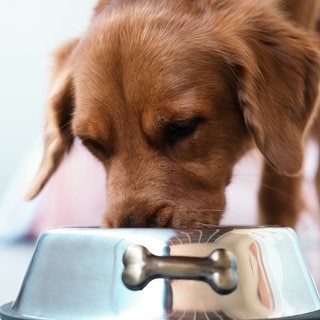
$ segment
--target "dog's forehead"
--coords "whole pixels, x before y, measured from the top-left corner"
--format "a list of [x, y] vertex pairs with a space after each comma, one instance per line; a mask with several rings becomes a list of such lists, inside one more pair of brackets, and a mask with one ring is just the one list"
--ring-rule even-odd
[[76, 61], [74, 80], [77, 96], [81, 96], [82, 103], [85, 99], [96, 100], [102, 104], [117, 105], [121, 101], [122, 105], [138, 106], [145, 107], [150, 105], [157, 104], [163, 100], [174, 98], [190, 90], [211, 85], [219, 86], [224, 78], [221, 63], [209, 58], [209, 54], [200, 50], [187, 48], [182, 45], [176, 44], [171, 48], [159, 46], [159, 43], [140, 43], [130, 46], [128, 41], [124, 40], [108, 42], [101, 44], [94, 43], [93, 45], [85, 43], [81, 49], [81, 55]]
[[190, 85], [191, 79], [209, 69], [207, 65], [212, 65], [214, 61], [208, 61], [212, 49], [210, 32], [205, 27], [195, 26], [198, 22], [192, 21], [193, 27], [190, 26], [191, 21], [185, 18], [183, 22], [174, 20], [174, 16], [160, 10], [156, 13], [139, 10], [127, 10], [123, 12], [103, 15], [95, 20], [81, 41], [76, 54], [76, 72], [79, 76], [100, 86], [104, 84], [110, 86], [111, 82], [118, 87], [129, 89], [133, 87], [135, 92], [149, 88], [153, 90], [153, 94], [162, 93], [166, 84], [171, 88], [177, 86]]
[[196, 35], [191, 34], [194, 29], [187, 25], [183, 26], [176, 26], [174, 20], [166, 21], [165, 16], [158, 21], [160, 17], [144, 19], [140, 16], [108, 17], [95, 23], [81, 41], [74, 58], [74, 78], [76, 105], [75, 115], [80, 114], [85, 118], [99, 118], [103, 119], [117, 117], [117, 119], [137, 116], [141, 119], [146, 113], [148, 120], [161, 113], [162, 117], [168, 109], [167, 118], [188, 118], [188, 114], [197, 113], [200, 105], [202, 110], [214, 101], [218, 103], [224, 97], [228, 96], [227, 70], [219, 58], [214, 56], [209, 45], [209, 39], [205, 42], [206, 33], [202, 31], [201, 39]]

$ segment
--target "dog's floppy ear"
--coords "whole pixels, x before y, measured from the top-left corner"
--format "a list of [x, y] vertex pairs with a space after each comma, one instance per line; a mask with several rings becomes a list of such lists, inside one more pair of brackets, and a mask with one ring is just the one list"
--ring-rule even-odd
[[66, 44], [57, 51], [55, 55], [55, 64], [53, 70], [51, 87], [47, 103], [44, 136], [44, 152], [42, 162], [25, 198], [29, 200], [35, 197], [42, 189], [46, 183], [59, 166], [64, 156], [70, 150], [73, 140], [73, 136], [71, 130], [71, 119], [74, 106], [72, 76], [70, 59], [73, 50], [77, 43], [77, 39]]
[[305, 133], [315, 115], [318, 105], [320, 62], [319, 54], [315, 44], [310, 35], [287, 22], [280, 16], [272, 15], [261, 19], [257, 17], [255, 25], [244, 34], [245, 52], [239, 52], [237, 58], [238, 62], [236, 68], [237, 83], [236, 87], [238, 100], [241, 107], [246, 125], [249, 131], [253, 136], [257, 146], [268, 161], [279, 174], [294, 175], [300, 172], [303, 161], [303, 146]]

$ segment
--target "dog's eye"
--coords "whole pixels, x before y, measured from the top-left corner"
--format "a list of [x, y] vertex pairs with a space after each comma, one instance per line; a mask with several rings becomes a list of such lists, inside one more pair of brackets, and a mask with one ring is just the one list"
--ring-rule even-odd
[[95, 154], [98, 153], [105, 153], [105, 149], [103, 145], [100, 143], [94, 140], [85, 138], [83, 139], [81, 139], [84, 146], [88, 148], [91, 152]]
[[168, 125], [166, 129], [166, 136], [167, 140], [170, 144], [174, 144], [190, 136], [195, 132], [198, 127], [200, 123], [204, 121], [204, 119], [200, 117], [196, 117], [191, 119], [183, 120], [176, 121]]

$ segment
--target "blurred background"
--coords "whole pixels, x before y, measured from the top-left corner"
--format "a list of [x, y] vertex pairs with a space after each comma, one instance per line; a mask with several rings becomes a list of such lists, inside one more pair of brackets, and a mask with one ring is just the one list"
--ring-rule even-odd
[[[8, 1], [2, 0], [0, 4], [0, 111], [0, 209], [1, 201], [12, 181], [37, 141], [41, 141], [44, 105], [48, 88], [48, 78], [51, 62], [51, 52], [64, 41], [80, 35], [85, 29], [88, 24], [96, 0], [79, 1], [75, 0], [31, 0], [27, 1], [21, 0], [12, 0]], [[33, 243], [24, 243], [18, 246], [13, 246], [6, 244], [0, 244], [0, 304], [13, 300], [16, 294], [33, 250]]]
[[53, 1], [47, 0], [11, 0], [9, 1], [0, 1], [0, 71], [0, 145], [1, 149], [0, 166], [0, 195], [4, 191], [8, 183], [14, 174], [22, 159], [34, 144], [37, 138], [41, 136], [43, 122], [42, 119], [47, 90], [48, 76], [50, 68], [52, 51], [65, 40], [76, 37], [82, 33], [88, 24], [92, 10], [96, 0], [88, 0], [80, 2], [75, 0], [64, 1], [60, 0]]

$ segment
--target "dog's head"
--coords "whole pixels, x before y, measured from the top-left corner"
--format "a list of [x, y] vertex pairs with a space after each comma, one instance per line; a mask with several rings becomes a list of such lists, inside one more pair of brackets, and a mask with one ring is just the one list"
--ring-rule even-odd
[[309, 36], [295, 28], [273, 9], [250, 1], [164, 1], [100, 1], [89, 29], [82, 39], [71, 42], [58, 51], [52, 89], [48, 102], [45, 138], [45, 153], [41, 167], [29, 194], [30, 199], [39, 192], [56, 169], [76, 137], [101, 161], [107, 172], [108, 205], [103, 225], [110, 226], [199, 227], [218, 223], [225, 208], [225, 188], [230, 181], [234, 164], [254, 142], [271, 165], [280, 173], [293, 175], [299, 172], [303, 159], [303, 139], [305, 130], [313, 116], [318, 93], [319, 71], [319, 57]]

